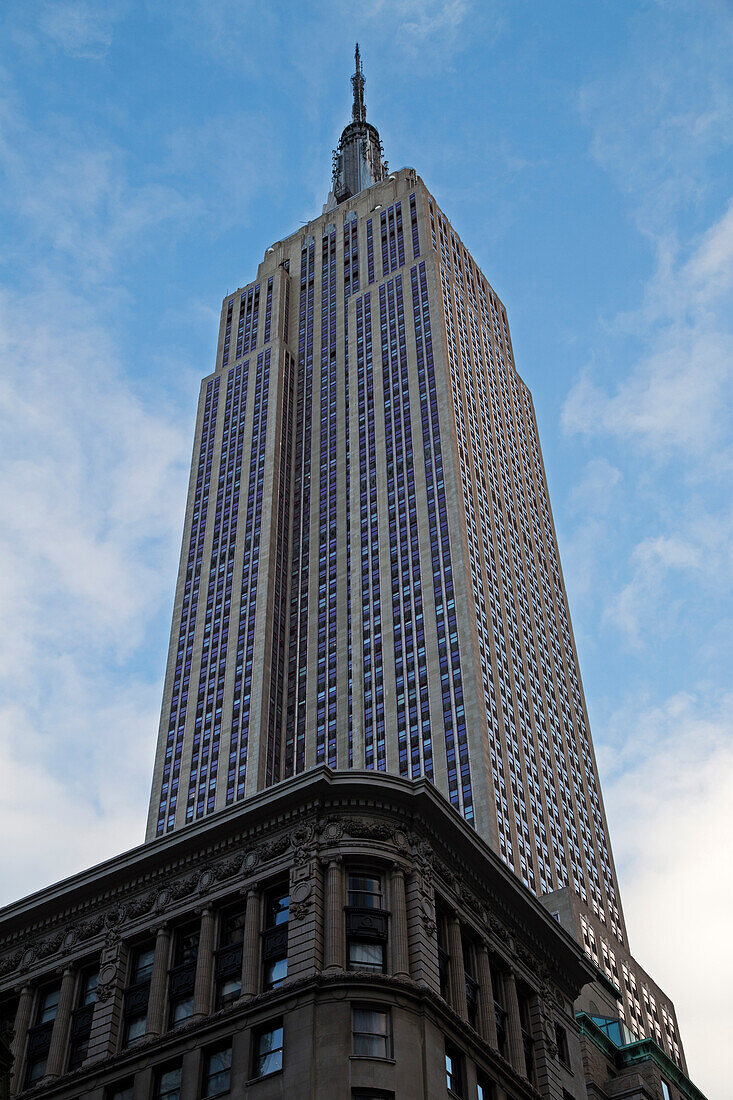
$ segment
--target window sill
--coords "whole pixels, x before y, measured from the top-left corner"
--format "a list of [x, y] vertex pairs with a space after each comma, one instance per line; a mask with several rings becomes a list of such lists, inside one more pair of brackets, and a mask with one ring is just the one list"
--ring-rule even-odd
[[384, 1057], [373, 1055], [356, 1055], [352, 1054], [348, 1056], [350, 1061], [366, 1061], [371, 1062], [376, 1061], [383, 1064], [387, 1064], [396, 1065], [396, 1059], [393, 1057]]
[[249, 1079], [246, 1083], [246, 1087], [248, 1088], [257, 1084], [260, 1082], [269, 1080], [282, 1075], [283, 1071], [284, 1070], [280, 1069], [267, 1074], [264, 1074], [255, 1078]]

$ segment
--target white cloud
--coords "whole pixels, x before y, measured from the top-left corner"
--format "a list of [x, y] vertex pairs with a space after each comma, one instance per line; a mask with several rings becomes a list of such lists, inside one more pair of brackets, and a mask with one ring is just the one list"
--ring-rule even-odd
[[697, 512], [692, 515], [674, 515], [674, 532], [646, 537], [635, 546], [630, 557], [631, 577], [619, 592], [607, 602], [605, 618], [623, 631], [629, 643], [638, 647], [644, 643], [658, 645], [661, 638], [680, 630], [691, 632], [695, 618], [694, 612], [695, 590], [683, 581], [692, 581], [707, 603], [714, 597], [713, 613], [717, 615], [730, 592], [733, 580], [733, 514], [722, 512], [711, 515]]
[[733, 977], [733, 956], [728, 949], [733, 895], [729, 838], [733, 827], [733, 694], [710, 700], [702, 690], [698, 695], [680, 694], [651, 709], [628, 706], [614, 715], [606, 738], [599, 738], [599, 753], [606, 805], [619, 875], [632, 952], [675, 1001], [692, 1079], [712, 1099], [729, 1093], [728, 1038], [733, 1027], [733, 1014], [728, 993]]
[[733, 269], [733, 205], [706, 232], [687, 261], [676, 261], [669, 248], [660, 248], [656, 273], [648, 288], [644, 304], [637, 313], [618, 318], [618, 329], [630, 332], [635, 329], [650, 347], [611, 394], [586, 374], [572, 388], [563, 409], [563, 424], [567, 431], [588, 435], [601, 432], [634, 442], [659, 457], [678, 449], [698, 458], [721, 446], [731, 428], [727, 411], [733, 377], [733, 334], [726, 293], [730, 288]]
[[93, 4], [85, 0], [53, 0], [41, 7], [38, 20], [41, 31], [57, 46], [73, 56], [90, 59], [101, 59], [107, 54], [113, 38], [114, 25], [120, 15], [122, 6], [112, 0], [105, 0], [104, 4]]
[[159, 702], [162, 656], [153, 683], [148, 669], [137, 667], [148, 630], [167, 615], [179, 541], [190, 436], [163, 400], [154, 412], [145, 406], [124, 377], [111, 340], [82, 299], [49, 285], [29, 297], [0, 292], [0, 430], [5, 444], [0, 469], [3, 522], [0, 528], [0, 615], [4, 624], [0, 639], [0, 757], [5, 793], [0, 820], [0, 880], [11, 895], [40, 886], [141, 840]]

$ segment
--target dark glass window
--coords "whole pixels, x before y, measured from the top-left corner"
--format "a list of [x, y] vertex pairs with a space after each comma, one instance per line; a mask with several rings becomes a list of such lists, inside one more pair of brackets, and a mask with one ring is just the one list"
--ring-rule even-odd
[[384, 972], [384, 944], [380, 943], [362, 942], [355, 940], [349, 940], [348, 947], [348, 969], [365, 970], [376, 972]]
[[130, 964], [130, 983], [125, 992], [123, 1035], [123, 1045], [127, 1046], [143, 1038], [146, 1032], [146, 1022], [150, 983], [154, 960], [155, 946], [153, 940], [133, 948]]
[[230, 1044], [217, 1048], [205, 1054], [202, 1088], [202, 1098], [208, 1098], [218, 1096], [229, 1091], [231, 1083], [232, 1049]]
[[360, 1056], [379, 1058], [392, 1058], [391, 1014], [389, 1009], [373, 1008], [369, 1006], [353, 1006], [352, 1014], [353, 1054]]
[[54, 1020], [57, 1012], [60, 994], [60, 985], [55, 985], [43, 991], [40, 994], [38, 1009], [37, 1024], [45, 1024]]
[[559, 1059], [566, 1065], [570, 1064], [566, 1029], [556, 1022], [555, 1027], [555, 1041], [557, 1048]]
[[57, 1012], [60, 993], [60, 982], [39, 991], [36, 1009], [35, 1026], [29, 1029], [27, 1041], [26, 1080], [26, 1086], [36, 1083], [45, 1075], [47, 1059], [50, 1046], [53, 1024]]
[[671, 1096], [670, 1087], [664, 1079], [660, 1079], [663, 1100], [671, 1100]]
[[253, 1035], [253, 1049], [252, 1074], [253, 1078], [262, 1077], [282, 1070], [283, 1056], [283, 1029], [282, 1020], [278, 1019], [254, 1030]]
[[173, 966], [169, 972], [169, 992], [170, 1008], [169, 1025], [174, 1028], [189, 1019], [193, 1013], [193, 999], [199, 939], [199, 927], [182, 928], [176, 932], [174, 947]]
[[463, 1081], [464, 1077], [463, 1070], [463, 1055], [450, 1043], [446, 1040], [445, 1049], [445, 1059], [446, 1081], [447, 1086], [457, 1097], [464, 1097]]
[[97, 998], [98, 970], [94, 968], [82, 972], [77, 995], [77, 1006], [72, 1015], [70, 1025], [69, 1048], [69, 1068], [73, 1069], [81, 1065], [87, 1056], [95, 1003]]
[[288, 929], [289, 909], [289, 895], [287, 883], [280, 883], [265, 893], [265, 903], [263, 941], [263, 985], [265, 990], [277, 989], [287, 976]]
[[130, 977], [131, 984], [151, 979], [154, 959], [154, 942], [136, 948], [133, 953]]
[[348, 882], [348, 905], [354, 907], [383, 909], [383, 897], [381, 876], [365, 872], [350, 872]]
[[124, 1081], [116, 1083], [105, 1090], [105, 1100], [133, 1100], [134, 1083], [133, 1079], [127, 1079]]
[[243, 909], [239, 907], [223, 911], [220, 918], [219, 933], [219, 946], [215, 956], [215, 970], [217, 1007], [221, 1007], [237, 999], [241, 992], [242, 950], [245, 915]]
[[484, 1075], [479, 1073], [477, 1076], [477, 1100], [493, 1100], [495, 1095], [493, 1086], [489, 1080]]
[[156, 1076], [155, 1093], [155, 1100], [180, 1100], [182, 1070], [180, 1066], [163, 1068], [157, 1072]]

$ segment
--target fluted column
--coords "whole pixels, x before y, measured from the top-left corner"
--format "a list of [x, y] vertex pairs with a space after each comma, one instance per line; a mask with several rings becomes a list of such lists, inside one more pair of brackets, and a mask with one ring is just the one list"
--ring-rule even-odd
[[493, 984], [488, 950], [486, 944], [481, 944], [478, 948], [476, 953], [479, 1011], [480, 1032], [482, 1036], [494, 1049], [498, 1049], [498, 1041], [496, 1023]]
[[212, 909], [207, 907], [202, 911], [194, 990], [193, 1007], [193, 1013], [195, 1017], [208, 1015], [211, 1011], [211, 993], [214, 947], [215, 918]]
[[345, 965], [345, 941], [342, 868], [340, 856], [329, 860], [327, 865], [326, 882], [324, 953], [324, 969], [343, 969]]
[[46, 1076], [54, 1077], [60, 1075], [63, 1071], [70, 1022], [73, 1005], [76, 977], [73, 968], [66, 968], [63, 973], [57, 1010], [54, 1020], [46, 1066]]
[[159, 1036], [164, 1028], [170, 947], [170, 928], [166, 925], [162, 925], [157, 931], [146, 1022], [146, 1034], [150, 1036]]
[[464, 1019], [468, 1019], [465, 973], [462, 944], [459, 920], [457, 916], [453, 916], [448, 919], [448, 940], [451, 1004], [455, 1011]]
[[407, 924], [407, 912], [405, 886], [405, 874], [402, 868], [395, 865], [391, 871], [391, 926], [392, 972], [394, 976], [409, 978], [409, 950]]
[[503, 976], [503, 982], [507, 1020], [507, 1042], [509, 1059], [517, 1072], [523, 1077], [527, 1077], [527, 1070], [522, 1035], [521, 1019], [519, 1009], [515, 978], [513, 972], [507, 971]]
[[259, 990], [260, 934], [260, 916], [259, 893], [255, 887], [247, 892], [243, 941], [242, 962], [242, 977], [240, 998], [250, 998], [257, 994]]
[[13, 1056], [13, 1062], [11, 1078], [11, 1086], [16, 1092], [19, 1083], [22, 1059], [26, 1041], [27, 1034], [30, 1024], [34, 998], [34, 992], [30, 986], [24, 986], [21, 990], [14, 1022], [14, 1031], [11, 1046], [11, 1052]]

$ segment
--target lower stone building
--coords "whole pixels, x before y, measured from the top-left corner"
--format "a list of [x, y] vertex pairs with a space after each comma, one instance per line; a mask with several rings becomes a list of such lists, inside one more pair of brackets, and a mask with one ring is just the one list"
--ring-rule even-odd
[[[625, 1056], [613, 985], [589, 962], [581, 948], [429, 783], [370, 773], [335, 773], [324, 766], [255, 796], [247, 804], [141, 847], [10, 906], [0, 913], [0, 1012], [13, 1041], [12, 1096], [83, 1100], [192, 1100], [228, 1095], [263, 1100], [414, 1100], [455, 1097], [465, 1100], [577, 1100], [625, 1097], [636, 1100], [698, 1100], [701, 1096], [660, 1049]], [[591, 1009], [576, 1019], [574, 1001], [589, 992]]]

